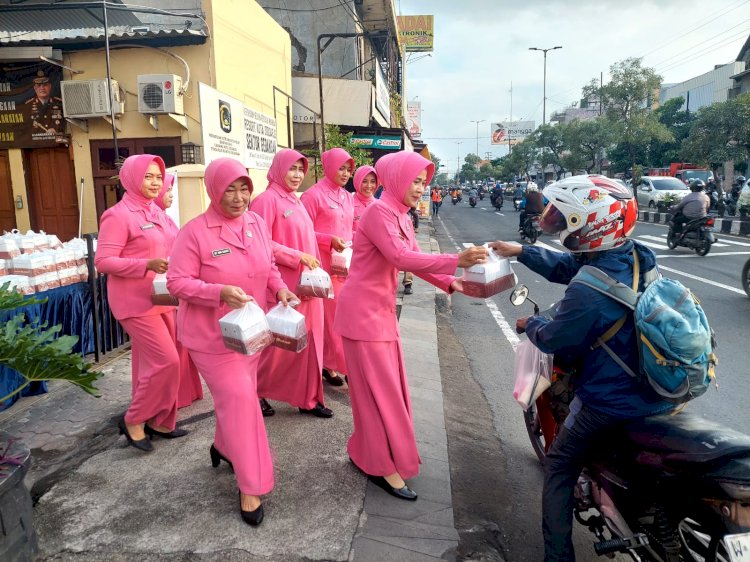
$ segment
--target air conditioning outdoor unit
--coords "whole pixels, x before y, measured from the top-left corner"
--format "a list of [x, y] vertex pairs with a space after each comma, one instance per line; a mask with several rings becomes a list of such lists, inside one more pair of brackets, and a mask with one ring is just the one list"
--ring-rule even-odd
[[[110, 99], [107, 94], [107, 79], [98, 79], [96, 80], [73, 80], [61, 82], [61, 92], [63, 104], [63, 112], [66, 118], [85, 118], [107, 116], [111, 115]], [[124, 106], [121, 100], [119, 87], [117, 81], [110, 80], [111, 98], [114, 103], [115, 115], [123, 114]]]
[[182, 86], [182, 80], [180, 76], [169, 74], [152, 74], [137, 76], [138, 98], [138, 109], [140, 113], [151, 114], [170, 113], [184, 115], [184, 100], [181, 92]]

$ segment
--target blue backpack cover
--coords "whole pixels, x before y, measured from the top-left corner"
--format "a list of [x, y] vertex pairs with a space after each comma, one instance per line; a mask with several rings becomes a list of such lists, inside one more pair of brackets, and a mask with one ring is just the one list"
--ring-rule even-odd
[[646, 273], [646, 289], [641, 293], [636, 292], [639, 275], [637, 254], [634, 250], [635, 260], [633, 289], [613, 279], [601, 270], [591, 266], [583, 266], [571, 282], [582, 283], [616, 300], [633, 311], [640, 359], [640, 372], [636, 373], [617, 356], [606, 343], [624, 323], [627, 313], [609, 330], [597, 340], [596, 346], [601, 346], [629, 375], [646, 381], [662, 398], [673, 403], [680, 404], [702, 395], [715, 377], [716, 356], [714, 352], [715, 342], [713, 331], [698, 300], [689, 289], [676, 280], [663, 277], [654, 269]]

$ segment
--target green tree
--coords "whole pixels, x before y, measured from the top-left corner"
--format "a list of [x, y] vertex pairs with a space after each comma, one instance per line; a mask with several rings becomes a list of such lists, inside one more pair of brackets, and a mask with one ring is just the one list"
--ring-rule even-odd
[[533, 135], [533, 139], [539, 150], [539, 159], [542, 166], [554, 165], [556, 173], [556, 178], [559, 179], [566, 170], [563, 161], [563, 157], [568, 148], [565, 137], [566, 125], [553, 126], [548, 123], [537, 128]]
[[504, 161], [503, 170], [503, 176], [507, 181], [511, 181], [516, 177], [523, 177], [528, 176], [532, 166], [537, 159], [538, 149], [533, 138], [528, 136], [525, 140], [513, 146], [511, 153]]
[[[80, 355], [73, 353], [73, 347], [79, 339], [75, 336], [58, 336], [61, 329], [59, 325], [49, 328], [45, 325], [40, 325], [35, 322], [28, 322], [24, 314], [18, 313], [4, 323], [0, 332], [0, 363], [14, 369], [25, 379], [25, 383], [12, 392], [0, 398], [0, 404], [21, 391], [34, 381], [54, 380], [67, 380], [90, 394], [96, 395], [96, 389], [92, 384], [104, 374], [92, 369], [92, 365], [85, 363]], [[12, 310], [31, 304], [43, 303], [47, 300], [34, 297], [27, 298], [8, 290], [9, 282], [0, 286], [0, 310]]]
[[616, 137], [620, 152], [627, 155], [629, 167], [635, 166], [638, 161], [644, 162], [642, 154], [648, 155], [648, 148], [654, 141], [663, 142], [671, 142], [674, 138], [668, 127], [661, 123], [651, 110], [652, 102], [661, 85], [662, 79], [653, 69], [641, 67], [642, 58], [629, 58], [614, 64], [610, 67], [611, 81], [600, 88], [598, 81], [594, 80], [582, 90], [584, 99], [594, 95], [600, 96], [604, 109], [604, 114], [611, 126], [611, 131]]
[[565, 139], [570, 152], [564, 159], [568, 170], [578, 170], [583, 169], [588, 173], [596, 172], [601, 173], [603, 153], [612, 145], [614, 138], [610, 124], [603, 118], [575, 120], [568, 124], [565, 131]]
[[472, 181], [480, 179], [480, 173], [478, 169], [478, 164], [480, 161], [480, 156], [470, 153], [465, 156], [464, 163], [461, 168], [460, 177], [462, 181]]
[[734, 160], [747, 161], [750, 156], [750, 92], [729, 100], [701, 108], [698, 112], [695, 120], [692, 124], [689, 135], [682, 143], [682, 154], [684, 159], [694, 163], [710, 166], [716, 177], [719, 166], [725, 161]]

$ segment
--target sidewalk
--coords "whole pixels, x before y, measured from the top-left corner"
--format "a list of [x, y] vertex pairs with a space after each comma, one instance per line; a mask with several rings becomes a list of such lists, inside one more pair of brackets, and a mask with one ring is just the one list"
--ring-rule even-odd
[[[125, 411], [130, 397], [130, 352], [124, 353], [101, 366], [107, 375], [97, 384], [103, 397], [96, 399], [71, 386], [52, 383], [49, 394], [23, 399], [0, 416], [0, 429], [22, 438], [32, 449], [33, 464], [25, 483], [39, 499], [35, 513], [41, 560], [126, 561], [147, 560], [291, 560], [420, 561], [453, 559], [458, 537], [454, 526], [440, 368], [438, 359], [434, 287], [414, 277], [414, 294], [403, 298], [400, 320], [419, 448], [423, 463], [420, 476], [408, 482], [420, 494], [417, 502], [404, 502], [392, 497], [370, 483], [349, 461], [345, 445], [353, 427], [347, 387], [325, 387], [327, 405], [336, 413], [331, 421], [303, 415], [283, 403], [273, 402], [277, 415], [265, 419], [274, 458], [276, 487], [264, 500], [267, 518], [257, 530], [244, 524], [239, 516], [236, 483], [227, 464], [212, 469], [208, 453], [214, 429], [212, 396], [179, 411], [179, 426], [191, 430], [188, 437], [173, 441], [155, 439], [155, 452], [142, 456], [117, 434], [116, 420]], [[424, 251], [438, 246], [429, 239], [430, 224], [425, 219], [417, 236]]]

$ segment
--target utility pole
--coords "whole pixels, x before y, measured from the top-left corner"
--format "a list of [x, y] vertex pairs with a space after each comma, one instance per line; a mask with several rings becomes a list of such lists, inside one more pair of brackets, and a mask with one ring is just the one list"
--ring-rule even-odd
[[529, 48], [529, 50], [542, 51], [544, 55], [544, 63], [543, 86], [543, 125], [546, 124], [546, 66], [547, 52], [552, 50], [561, 49], [563, 46], [557, 46], [545, 49], [533, 47]]
[[470, 120], [470, 122], [476, 123], [476, 154], [479, 159], [479, 151], [478, 147], [479, 143], [479, 135], [478, 130], [480, 122], [481, 123], [486, 121], [484, 120]]
[[457, 144], [457, 163], [456, 180], [457, 184], [459, 182], [460, 172], [460, 145], [464, 143], [462, 141], [458, 141], [454, 143]]

